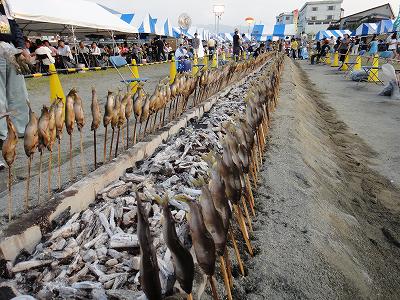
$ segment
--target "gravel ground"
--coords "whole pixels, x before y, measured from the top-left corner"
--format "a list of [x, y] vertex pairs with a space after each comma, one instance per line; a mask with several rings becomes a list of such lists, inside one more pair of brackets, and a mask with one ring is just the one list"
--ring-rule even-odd
[[[86, 124], [83, 131], [83, 143], [85, 151], [85, 158], [89, 171], [93, 169], [93, 134], [90, 130], [91, 118], [90, 103], [91, 105], [91, 87], [95, 86], [97, 91], [102, 114], [104, 111], [104, 106], [108, 89], [117, 91], [118, 87], [124, 88], [120, 78], [116, 70], [111, 69], [98, 71], [65, 75], [59, 75], [65, 94], [73, 87], [77, 88], [84, 102], [84, 109], [86, 120]], [[17, 148], [17, 158], [13, 168], [14, 177], [13, 188], [14, 212], [21, 211], [25, 194], [25, 180], [27, 176], [27, 159], [23, 147], [23, 139], [20, 139]], [[33, 78], [27, 80], [27, 86], [33, 109], [39, 117], [42, 105], [49, 105], [49, 94], [48, 78]], [[155, 65], [139, 67], [140, 76], [150, 78], [145, 85], [145, 90], [151, 94], [154, 90], [159, 80], [169, 75], [169, 64], [159, 64]], [[69, 167], [69, 137], [65, 130], [61, 144], [61, 153], [62, 167], [61, 171], [63, 188], [70, 186], [69, 175], [71, 171]], [[76, 126], [73, 135], [73, 141], [74, 181], [78, 180], [82, 177], [82, 173], [80, 161], [80, 137]], [[36, 153], [32, 165], [32, 173], [30, 199], [32, 205], [36, 205], [37, 201], [39, 160], [39, 154]], [[7, 213], [7, 170], [2, 170], [0, 174], [2, 174], [0, 181], [0, 206], [4, 217]], [[47, 194], [47, 171], [49, 154], [47, 150], [43, 156], [42, 189], [41, 187], [42, 201], [46, 201], [49, 198]], [[97, 149], [98, 161], [103, 161], [103, 150], [104, 128], [101, 124], [97, 134]], [[52, 175], [52, 188], [57, 189], [57, 182], [56, 169], [54, 169]], [[53, 166], [57, 167], [57, 145], [54, 145]], [[130, 77], [130, 71], [126, 68], [120, 70], [126, 79]], [[134, 117], [131, 117], [131, 123], [134, 124]], [[130, 128], [132, 136], [133, 125]], [[110, 132], [108, 135], [110, 141]]]
[[[389, 175], [396, 171], [396, 161], [386, 162], [386, 157], [398, 157], [398, 153], [391, 151], [393, 144], [399, 146], [398, 133], [385, 129], [396, 114], [397, 104], [376, 104], [384, 100], [377, 98], [375, 90], [363, 91], [358, 97], [346, 95], [346, 83], [333, 81], [328, 69], [311, 69], [305, 65], [306, 73], [287, 60], [278, 108], [273, 117], [269, 146], [260, 178], [261, 186], [256, 192], [257, 217], [254, 223], [254, 245], [260, 251], [247, 264], [249, 275], [240, 282], [247, 294], [248, 299], [398, 299], [400, 292], [399, 274], [400, 266], [400, 225], [399, 212], [400, 194], [399, 187], [390, 182]], [[365, 101], [380, 109], [372, 122], [366, 116], [372, 108], [366, 106]], [[316, 90], [308, 78], [307, 73], [317, 85], [318, 90], [324, 91], [325, 95]], [[347, 108], [340, 111], [340, 105]], [[378, 133], [385, 130], [385, 136]], [[381, 147], [374, 147], [381, 142]]]

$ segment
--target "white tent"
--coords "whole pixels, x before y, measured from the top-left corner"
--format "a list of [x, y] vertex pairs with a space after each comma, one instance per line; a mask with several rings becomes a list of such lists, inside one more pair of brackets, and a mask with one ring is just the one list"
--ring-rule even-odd
[[16, 19], [22, 30], [29, 34], [36, 34], [40, 35], [53, 34], [70, 34], [73, 27], [74, 33], [80, 35], [112, 32], [117, 33], [138, 33], [137, 29], [123, 21], [99, 5], [95, 3], [82, 0], [43, 0], [37, 1], [15, 0], [6, 0], [6, 8], [11, 16]]

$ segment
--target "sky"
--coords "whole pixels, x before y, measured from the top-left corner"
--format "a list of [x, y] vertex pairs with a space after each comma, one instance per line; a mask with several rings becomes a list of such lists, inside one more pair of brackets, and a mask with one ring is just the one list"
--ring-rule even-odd
[[[148, 11], [154, 17], [164, 18], [168, 17], [173, 23], [177, 23], [178, 15], [185, 12], [191, 16], [193, 25], [208, 24], [214, 24], [214, 16], [212, 12], [213, 4], [225, 4], [225, 12], [221, 20], [221, 24], [242, 28], [246, 28], [246, 24], [244, 20], [247, 17], [253, 17], [257, 23], [260, 22], [270, 27], [275, 24], [275, 18], [279, 13], [292, 11], [296, 9], [300, 9], [306, 0], [252, 0], [248, 1], [244, 0], [199, 0], [195, 1], [189, 0], [170, 0], [166, 1], [158, 0], [146, 0], [142, 1], [132, 0], [89, 0], [102, 4], [119, 11], [125, 13], [138, 11], [141, 15]], [[395, 1], [375, 0], [344, 0], [342, 7], [345, 11], [345, 16], [376, 6], [382, 5], [389, 2], [396, 16], [399, 10], [400, 0]]]

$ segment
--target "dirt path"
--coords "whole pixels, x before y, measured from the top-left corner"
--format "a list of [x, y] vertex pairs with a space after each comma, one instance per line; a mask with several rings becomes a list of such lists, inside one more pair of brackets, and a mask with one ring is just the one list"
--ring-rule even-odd
[[259, 251], [255, 258], [249, 261], [248, 270], [249, 276], [242, 280], [249, 299], [397, 299], [400, 294], [400, 190], [386, 176], [390, 170], [383, 174], [375, 170], [385, 167], [383, 163], [376, 165], [383, 157], [351, 131], [327, 102], [322, 94], [315, 90], [305, 72], [287, 60], [279, 105], [274, 115], [268, 150], [261, 177], [262, 184], [257, 193], [257, 205], [258, 215], [255, 221], [254, 244]]

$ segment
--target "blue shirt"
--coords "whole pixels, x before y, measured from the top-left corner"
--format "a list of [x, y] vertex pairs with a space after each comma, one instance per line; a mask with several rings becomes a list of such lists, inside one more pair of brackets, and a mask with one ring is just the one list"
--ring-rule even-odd
[[373, 55], [377, 53], [378, 51], [378, 41], [371, 41], [370, 46], [369, 55]]

